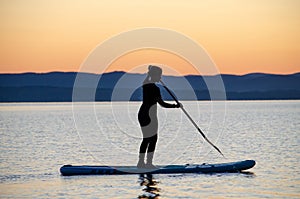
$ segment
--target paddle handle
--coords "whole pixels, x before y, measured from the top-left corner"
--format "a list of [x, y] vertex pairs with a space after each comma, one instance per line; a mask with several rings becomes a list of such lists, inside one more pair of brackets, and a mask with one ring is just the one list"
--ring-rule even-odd
[[[198, 131], [207, 142], [212, 146], [224, 157], [225, 157], [219, 148], [212, 143], [205, 135], [199, 127], [195, 122], [184, 108], [183, 106], [180, 106], [181, 109], [191, 122]], [[175, 95], [164, 83], [161, 79], [160, 82], [167, 91], [175, 101], [177, 104], [181, 104], [180, 103]]]

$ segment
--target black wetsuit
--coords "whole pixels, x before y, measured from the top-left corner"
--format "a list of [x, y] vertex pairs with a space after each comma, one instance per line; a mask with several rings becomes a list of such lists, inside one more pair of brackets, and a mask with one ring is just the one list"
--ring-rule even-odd
[[[154, 83], [147, 83], [143, 85], [143, 101], [142, 105], [139, 110], [138, 117], [139, 122], [142, 130], [143, 136], [143, 140], [140, 147], [140, 153], [146, 153], [146, 149], [148, 153], [153, 152], [154, 152], [157, 140], [158, 123], [157, 116], [157, 103], [166, 108], [174, 108], [177, 106], [174, 104], [170, 104], [163, 101], [161, 97], [160, 90]], [[147, 149], [148, 146], [148, 151]]]

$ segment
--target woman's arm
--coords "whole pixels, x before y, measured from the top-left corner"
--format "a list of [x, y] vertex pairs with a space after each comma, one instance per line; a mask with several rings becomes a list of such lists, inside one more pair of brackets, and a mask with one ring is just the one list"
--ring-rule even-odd
[[181, 106], [178, 104], [171, 104], [164, 102], [161, 98], [157, 100], [159, 101], [158, 102], [162, 107], [167, 108], [178, 108]]
[[157, 101], [162, 107], [167, 108], [179, 108], [180, 106], [180, 104], [172, 104], [164, 102], [162, 99], [159, 88], [156, 89], [158, 89], [157, 96]]

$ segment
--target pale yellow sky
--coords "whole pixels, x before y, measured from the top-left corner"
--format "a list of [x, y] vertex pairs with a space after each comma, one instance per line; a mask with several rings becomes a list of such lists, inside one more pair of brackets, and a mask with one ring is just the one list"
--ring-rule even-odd
[[[149, 1], [133, 0], [76, 0], [0, 0], [0, 18], [1, 22], [0, 31], [0, 73], [35, 72], [62, 71], [78, 71], [81, 64], [91, 51], [100, 43], [121, 32], [144, 27], [157, 27], [175, 30], [193, 39], [205, 49], [215, 62], [221, 73], [243, 74], [251, 72], [286, 73], [300, 72], [300, 0], [251, 0], [246, 1], [234, 0], [213, 0], [209, 1], [193, 0], [186, 1], [180, 0], [153, 0]], [[183, 61], [167, 53], [158, 53], [154, 51], [129, 53], [111, 64], [110, 70], [126, 70], [133, 66], [149, 62], [167, 64], [175, 68], [181, 68], [183, 74], [194, 73], [191, 67]]]

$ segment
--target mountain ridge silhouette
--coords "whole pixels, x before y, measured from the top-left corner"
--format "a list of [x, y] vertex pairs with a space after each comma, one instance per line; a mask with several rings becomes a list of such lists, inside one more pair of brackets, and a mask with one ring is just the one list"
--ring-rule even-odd
[[[94, 101], [111, 101], [112, 92], [120, 79], [126, 76], [128, 83], [117, 85], [122, 87], [124, 93], [133, 89], [137, 89], [128, 100], [137, 101], [141, 100], [141, 89], [132, 87], [133, 83], [141, 84], [147, 74], [127, 73], [122, 71], [118, 71], [101, 74], [101, 75], [89, 73], [65, 72], [59, 72], [55, 71], [47, 73], [30, 73], [8, 74], [0, 74], [0, 102], [61, 102], [72, 101], [72, 95], [74, 83], [77, 75], [79, 74], [85, 77], [85, 81], [79, 86], [83, 89], [89, 89], [92, 81], [98, 82]], [[205, 76], [194, 75], [178, 76], [163, 76], [170, 87], [179, 96], [185, 96], [183, 92], [190, 92], [194, 92], [197, 100], [211, 100], [208, 89], [206, 85], [206, 80], [214, 81], [221, 77], [223, 81], [226, 93], [227, 99], [232, 100], [261, 100], [284, 99], [300, 99], [300, 73], [289, 74], [287, 75], [260, 73], [250, 73], [243, 75], [238, 75], [224, 74]], [[187, 91], [187, 88], [180, 84], [182, 80], [187, 81], [191, 89]], [[162, 89], [163, 97], [168, 100], [171, 100], [170, 96]], [[183, 97], [179, 100], [195, 100], [195, 98]], [[214, 92], [222, 92], [220, 89]]]

